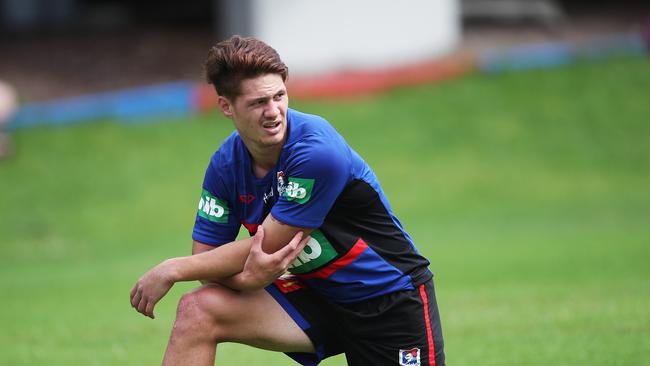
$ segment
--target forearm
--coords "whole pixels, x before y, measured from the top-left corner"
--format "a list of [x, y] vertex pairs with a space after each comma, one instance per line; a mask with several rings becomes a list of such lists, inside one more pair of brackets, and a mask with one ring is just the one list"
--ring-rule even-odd
[[[242, 278], [234, 276], [244, 271], [244, 266], [251, 250], [252, 238], [248, 238], [223, 245], [215, 249], [187, 257], [172, 258], [164, 261], [145, 273], [136, 283], [130, 293], [131, 305], [144, 315], [154, 318], [154, 308], [156, 304], [169, 290], [176, 282], [197, 280], [210, 281], [223, 281], [228, 287], [239, 288], [237, 284]], [[261, 235], [256, 238], [261, 241]], [[261, 246], [258, 242], [257, 247]]]
[[251, 283], [246, 281], [246, 276], [242, 275], [242, 273], [239, 273], [232, 276], [223, 278], [217, 280], [201, 281], [204, 284], [211, 283], [215, 283], [226, 287], [236, 291], [248, 291], [253, 290], [259, 288]]
[[168, 270], [174, 282], [189, 281], [198, 280], [204, 282], [220, 282], [242, 271], [251, 246], [251, 238], [248, 238], [225, 244], [213, 250], [207, 251], [190, 256], [173, 258], [167, 260], [160, 265], [168, 266]]
[[[175, 258], [177, 270], [176, 278], [180, 281], [199, 279], [204, 283], [209, 282], [215, 282], [236, 290], [244, 291], [262, 289], [283, 274], [306, 244], [309, 239], [303, 232], [310, 232], [311, 229], [289, 227], [275, 220], [267, 218], [262, 226], [260, 225], [255, 236], [215, 248], [203, 243], [194, 241], [192, 251], [195, 257]], [[234, 259], [224, 261], [224, 256], [220, 255], [219, 259], [224, 267], [215, 268], [216, 261], [209, 260], [217, 252], [227, 254]], [[270, 243], [268, 253], [263, 250], [262, 242]], [[270, 228], [268, 237], [265, 234], [267, 224]]]
[[240, 291], [244, 291], [250, 288], [250, 286], [247, 286], [243, 281], [244, 277], [241, 272], [230, 276], [217, 279], [202, 279], [198, 281], [204, 284], [218, 284], [229, 288], [233, 290]]
[[269, 274], [263, 274], [261, 270], [256, 276], [248, 275], [248, 272], [240, 272], [231, 276], [206, 280], [206, 279], [198, 280], [203, 284], [215, 283], [237, 291], [251, 291], [261, 289], [274, 282], [278, 276]]

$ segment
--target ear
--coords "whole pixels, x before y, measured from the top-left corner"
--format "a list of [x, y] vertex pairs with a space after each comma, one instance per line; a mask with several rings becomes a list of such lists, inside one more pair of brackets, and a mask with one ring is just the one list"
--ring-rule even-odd
[[226, 98], [222, 96], [218, 95], [217, 98], [217, 105], [219, 109], [226, 117], [231, 118], [233, 114], [232, 111], [232, 103]]

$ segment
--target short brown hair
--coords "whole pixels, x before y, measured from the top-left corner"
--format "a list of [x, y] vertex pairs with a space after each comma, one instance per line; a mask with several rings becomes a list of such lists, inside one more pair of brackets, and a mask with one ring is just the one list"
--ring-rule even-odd
[[218, 94], [232, 100], [236, 99], [240, 94], [240, 86], [242, 80], [265, 74], [279, 74], [285, 82], [288, 76], [288, 68], [282, 61], [277, 51], [265, 43], [253, 37], [242, 37], [237, 35], [218, 43], [209, 50], [207, 59], [204, 65], [205, 75], [208, 83], [213, 85]]

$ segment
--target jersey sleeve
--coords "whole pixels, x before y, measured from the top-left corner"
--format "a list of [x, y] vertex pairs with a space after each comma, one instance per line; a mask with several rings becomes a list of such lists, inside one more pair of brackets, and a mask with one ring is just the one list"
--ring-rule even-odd
[[217, 153], [212, 159], [206, 171], [198, 204], [198, 208], [192, 235], [193, 240], [203, 243], [216, 246], [234, 241], [238, 235], [240, 224], [236, 218], [233, 209], [233, 205], [229, 189], [228, 178], [226, 175], [227, 169], [219, 169], [219, 161]]
[[342, 146], [319, 139], [311, 139], [301, 142], [295, 149], [287, 161], [287, 166], [283, 174], [284, 185], [279, 194], [278, 200], [271, 210], [271, 214], [277, 219], [286, 224], [298, 227], [315, 228], [320, 227], [332, 206], [349, 181], [351, 164], [348, 150], [346, 146]]

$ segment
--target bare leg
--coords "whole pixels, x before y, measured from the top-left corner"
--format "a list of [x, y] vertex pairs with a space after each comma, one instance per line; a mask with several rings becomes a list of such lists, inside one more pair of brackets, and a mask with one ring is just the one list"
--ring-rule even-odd
[[162, 365], [214, 365], [217, 342], [234, 342], [246, 344], [259, 348], [284, 352], [314, 352], [313, 345], [308, 337], [274, 299], [264, 290], [252, 292], [237, 292], [218, 285], [206, 285], [183, 296], [179, 302], [176, 319]]

